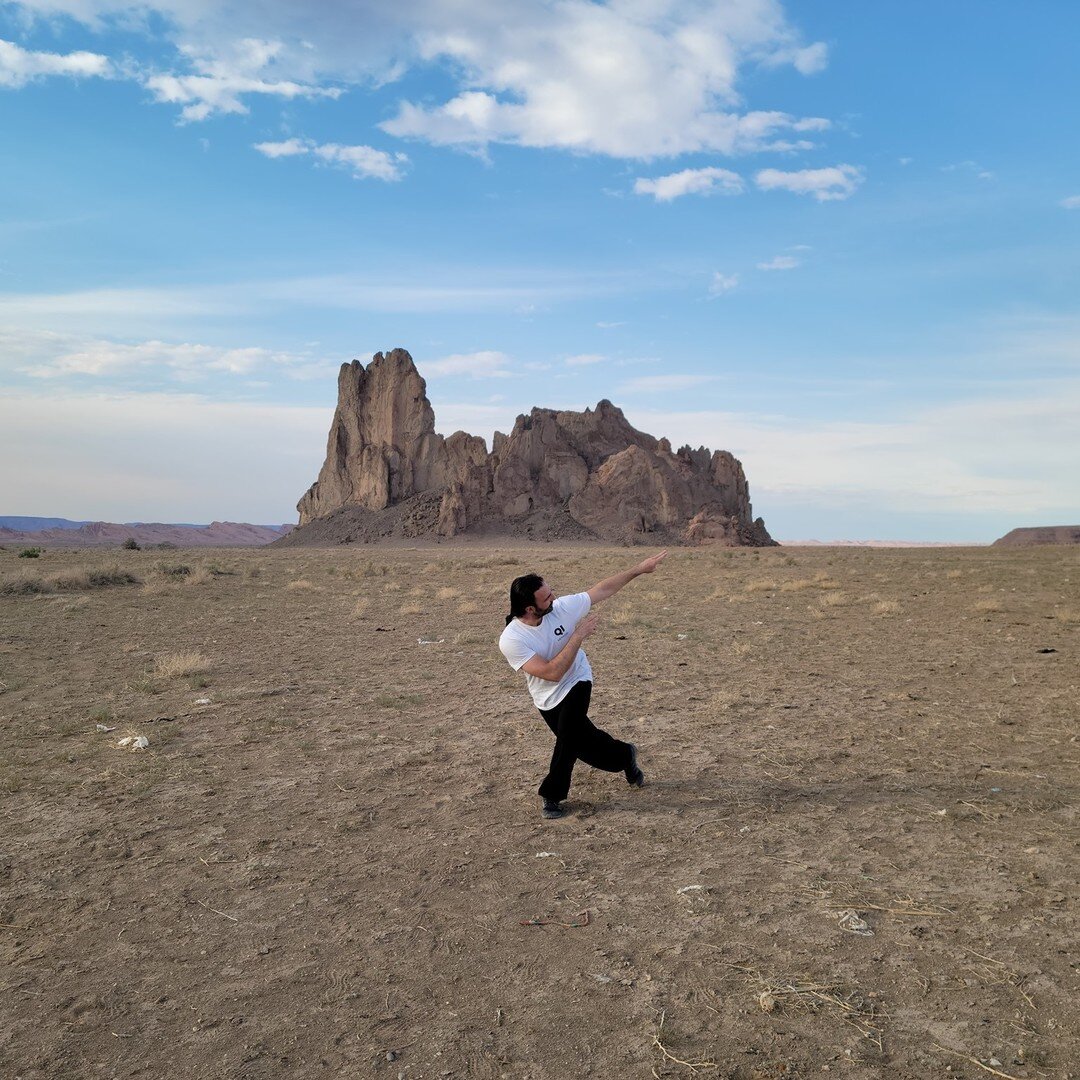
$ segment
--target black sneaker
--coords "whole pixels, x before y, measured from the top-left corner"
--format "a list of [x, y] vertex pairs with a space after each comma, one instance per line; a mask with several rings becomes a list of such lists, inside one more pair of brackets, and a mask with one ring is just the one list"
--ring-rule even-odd
[[631, 757], [630, 764], [625, 771], [626, 780], [631, 786], [642, 787], [645, 782], [644, 774], [637, 763], [637, 748], [633, 743], [629, 743], [630, 753]]
[[565, 812], [559, 802], [547, 799], [543, 799], [543, 804], [541, 812], [542, 816], [546, 819], [557, 819], [563, 817]]

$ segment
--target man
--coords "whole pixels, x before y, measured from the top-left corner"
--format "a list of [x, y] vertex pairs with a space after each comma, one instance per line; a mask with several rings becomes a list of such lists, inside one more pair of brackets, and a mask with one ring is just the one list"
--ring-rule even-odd
[[510, 612], [498, 646], [514, 670], [524, 670], [533, 701], [556, 738], [548, 774], [539, 788], [544, 818], [560, 818], [564, 812], [560, 804], [568, 796], [574, 764], [579, 759], [595, 768], [611, 772], [624, 772], [628, 783], [641, 788], [645, 777], [637, 762], [637, 750], [633, 743], [619, 741], [595, 726], [588, 717], [592, 686], [592, 670], [582, 646], [597, 628], [598, 618], [591, 608], [617, 593], [636, 576], [653, 573], [666, 557], [666, 550], [625, 571], [603, 580], [585, 592], [559, 599], [540, 576], [532, 573], [515, 579], [510, 588]]

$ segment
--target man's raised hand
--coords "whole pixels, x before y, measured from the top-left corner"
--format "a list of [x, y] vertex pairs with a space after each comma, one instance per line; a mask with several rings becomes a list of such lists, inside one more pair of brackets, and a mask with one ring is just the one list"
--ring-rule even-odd
[[637, 568], [638, 573], [643, 574], [653, 573], [659, 566], [667, 556], [669, 551], [665, 550], [643, 561]]

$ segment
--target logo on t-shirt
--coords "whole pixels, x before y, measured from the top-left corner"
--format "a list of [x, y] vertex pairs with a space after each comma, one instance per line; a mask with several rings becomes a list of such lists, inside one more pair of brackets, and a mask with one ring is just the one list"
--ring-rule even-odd
[[562, 636], [565, 632], [565, 628], [562, 626], [558, 626], [554, 631], [555, 636]]

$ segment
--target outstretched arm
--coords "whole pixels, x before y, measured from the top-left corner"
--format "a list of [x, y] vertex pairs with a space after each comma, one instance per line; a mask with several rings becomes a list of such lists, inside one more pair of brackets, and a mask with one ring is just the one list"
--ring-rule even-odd
[[593, 605], [611, 597], [632, 580], [640, 575], [653, 573], [668, 555], [666, 550], [643, 561], [634, 567], [628, 570], [603, 580], [587, 590]]

